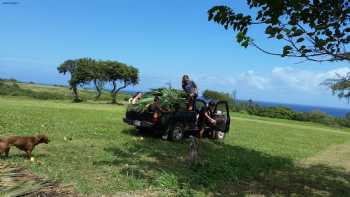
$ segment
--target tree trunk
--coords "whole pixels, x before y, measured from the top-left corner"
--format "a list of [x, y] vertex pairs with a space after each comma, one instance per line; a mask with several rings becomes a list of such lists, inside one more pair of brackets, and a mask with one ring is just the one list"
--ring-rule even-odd
[[78, 90], [77, 85], [72, 85], [71, 89], [72, 87], [72, 91], [74, 98], [74, 100], [72, 101], [76, 102], [80, 102], [81, 101]]
[[95, 78], [94, 83], [96, 90], [96, 95], [95, 100], [98, 100], [99, 99], [101, 95], [102, 89], [100, 86], [101, 86], [100, 82], [98, 82], [98, 79], [97, 81]]
[[111, 91], [112, 100], [112, 104], [115, 104], [116, 102], [116, 90], [117, 86], [115, 81], [112, 82], [113, 87]]
[[118, 88], [117, 87], [116, 83], [114, 80], [112, 84], [113, 86], [113, 88], [111, 92], [112, 96], [112, 102], [113, 104], [117, 103], [116, 101], [116, 97], [118, 93], [121, 89], [123, 89], [127, 87], [127, 82], [124, 81], [124, 85]]

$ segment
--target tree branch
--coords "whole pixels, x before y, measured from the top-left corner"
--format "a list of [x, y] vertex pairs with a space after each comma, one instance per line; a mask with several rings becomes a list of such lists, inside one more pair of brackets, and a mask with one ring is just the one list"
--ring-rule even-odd
[[[324, 54], [314, 54], [309, 56], [295, 55], [286, 55], [286, 57], [290, 57], [305, 58], [308, 60], [318, 62], [331, 61], [333, 60], [319, 60], [311, 58], [309, 57], [316, 56], [320, 56]], [[259, 50], [267, 54], [272, 55], [278, 56], [282, 56], [284, 55], [280, 53], [276, 53], [268, 51], [262, 48], [255, 43], [253, 42], [250, 43]]]

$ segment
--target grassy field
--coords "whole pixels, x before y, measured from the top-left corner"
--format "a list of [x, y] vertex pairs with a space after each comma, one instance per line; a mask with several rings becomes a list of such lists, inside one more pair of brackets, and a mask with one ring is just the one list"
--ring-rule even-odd
[[[30, 83], [24, 83], [9, 81], [0, 81], [0, 95], [5, 96], [12, 96], [32, 98], [43, 100], [72, 100], [72, 91], [68, 87], [56, 85], [45, 85]], [[96, 95], [96, 91], [92, 89], [87, 89], [79, 88], [79, 92], [80, 98], [86, 101], [91, 100], [95, 100]], [[97, 100], [101, 103], [111, 102], [111, 97], [110, 92], [106, 91], [102, 91], [101, 97]], [[124, 92], [120, 92], [117, 96], [117, 101], [120, 103], [126, 102], [124, 101], [131, 96]], [[1, 83], [5, 84], [7, 86], [2, 88]]]
[[11, 150], [10, 158], [3, 161], [8, 164], [23, 166], [39, 175], [73, 185], [78, 192], [86, 194], [114, 194], [122, 192], [154, 196], [234, 196], [239, 195], [292, 196], [347, 196], [350, 191], [350, 181], [349, 166], [342, 163], [350, 164], [350, 152], [339, 153], [343, 160], [332, 163], [332, 159], [336, 160], [338, 157], [329, 157], [328, 163], [323, 162], [331, 155], [335, 155], [338, 146], [349, 149], [350, 135], [349, 130], [331, 128], [310, 123], [254, 117], [246, 115], [234, 114], [230, 132], [223, 143], [204, 139], [200, 143], [201, 165], [195, 168], [187, 168], [185, 161], [188, 142], [176, 143], [161, 140], [151, 136], [141, 135], [121, 121], [125, 111], [125, 106], [96, 103], [92, 102], [75, 104], [68, 101], [44, 101], [13, 97], [0, 97], [0, 135], [4, 136], [12, 134], [25, 135], [44, 133], [49, 135], [51, 142], [47, 145], [40, 145], [34, 150], [35, 163], [22, 158], [22, 153], [14, 149]]

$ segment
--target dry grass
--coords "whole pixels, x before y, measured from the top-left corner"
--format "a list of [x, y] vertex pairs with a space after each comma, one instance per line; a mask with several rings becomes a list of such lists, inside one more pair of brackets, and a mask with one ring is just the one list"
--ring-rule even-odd
[[302, 165], [313, 165], [318, 164], [330, 166], [339, 167], [345, 169], [346, 171], [350, 171], [350, 141], [347, 142], [343, 144], [341, 144], [333, 145], [328, 148], [325, 150], [313, 156], [309, 157], [305, 159], [300, 162]]

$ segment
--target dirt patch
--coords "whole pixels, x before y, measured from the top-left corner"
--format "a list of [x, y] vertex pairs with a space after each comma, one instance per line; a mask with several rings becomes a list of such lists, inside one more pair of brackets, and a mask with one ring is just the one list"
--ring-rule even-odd
[[311, 157], [305, 159], [300, 162], [301, 165], [315, 165], [320, 164], [330, 166], [343, 168], [347, 171], [350, 171], [350, 141], [347, 142], [343, 144], [340, 144], [331, 146], [325, 150]]
[[73, 197], [80, 196], [74, 192], [74, 188], [71, 186], [64, 186], [54, 181], [49, 180], [37, 176], [22, 168], [16, 167], [12, 167], [6, 164], [0, 163], [0, 196], [13, 197], [22, 196], [34, 197], [42, 196], [57, 197], [64, 196]]

